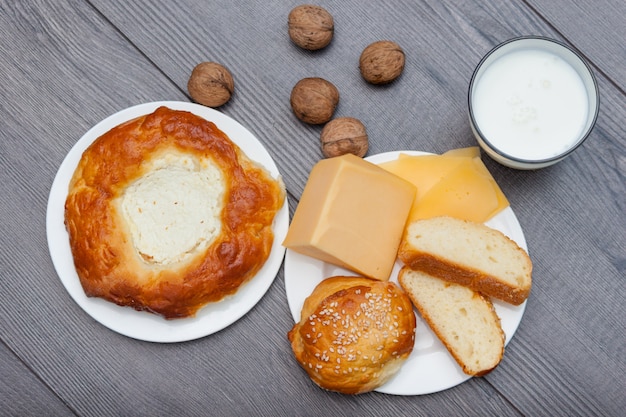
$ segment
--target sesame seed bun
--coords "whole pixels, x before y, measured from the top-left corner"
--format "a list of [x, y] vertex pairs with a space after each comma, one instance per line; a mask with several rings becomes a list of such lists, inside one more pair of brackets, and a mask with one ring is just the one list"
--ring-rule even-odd
[[322, 388], [347, 394], [358, 394], [371, 391], [382, 385], [398, 371], [414, 348], [416, 320], [410, 299], [395, 283], [357, 277], [336, 276], [323, 280], [304, 302], [300, 322], [296, 323], [288, 335], [296, 359], [312, 380]]

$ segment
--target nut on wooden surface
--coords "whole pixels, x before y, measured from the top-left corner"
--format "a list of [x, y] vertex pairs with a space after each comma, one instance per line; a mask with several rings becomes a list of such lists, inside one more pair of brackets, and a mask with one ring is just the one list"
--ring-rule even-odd
[[304, 122], [312, 124], [320, 124], [325, 123], [331, 119], [339, 102], [339, 91], [332, 83], [322, 78], [316, 77], [302, 79], [296, 83], [291, 92], [290, 103], [293, 111], [297, 118]]
[[405, 54], [401, 47], [396, 43], [391, 41], [384, 40], [372, 43], [365, 48], [360, 56], [359, 67], [362, 75], [365, 80], [373, 84], [386, 84], [391, 82], [400, 76], [403, 71], [405, 64]]
[[229, 101], [234, 91], [234, 81], [231, 72], [220, 64], [213, 62], [202, 62], [194, 68], [188, 82], [188, 91], [194, 101], [200, 104], [210, 107], [218, 107]]
[[350, 117], [341, 117], [328, 122], [323, 128], [320, 136], [322, 153], [328, 158], [351, 153], [362, 158], [367, 152], [369, 144], [365, 126], [358, 119]]
[[332, 15], [325, 9], [319, 6], [305, 4], [298, 6], [291, 10], [288, 17], [288, 32], [291, 39], [294, 43], [302, 48], [309, 50], [316, 50], [324, 48], [331, 42], [334, 32], [334, 21]]

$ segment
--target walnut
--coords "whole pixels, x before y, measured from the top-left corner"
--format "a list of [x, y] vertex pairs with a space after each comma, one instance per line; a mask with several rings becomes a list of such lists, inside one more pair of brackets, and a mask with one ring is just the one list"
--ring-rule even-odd
[[188, 82], [188, 90], [193, 100], [203, 105], [211, 107], [218, 107], [229, 101], [234, 91], [234, 81], [230, 72], [223, 66], [214, 62], [204, 62], [197, 65], [193, 70]]
[[331, 42], [334, 32], [334, 23], [332, 15], [322, 7], [311, 5], [300, 5], [291, 10], [288, 17], [288, 29], [289, 35], [293, 42], [302, 48], [309, 50], [316, 50], [324, 48]]
[[404, 52], [400, 46], [394, 42], [390, 41], [378, 41], [371, 44], [364, 49], [360, 57], [359, 66], [362, 75], [365, 80], [373, 84], [385, 84], [393, 81], [400, 76], [404, 68], [405, 62], [405, 56]]
[[326, 124], [322, 130], [321, 135], [321, 144], [322, 152], [326, 158], [338, 156], [349, 153], [362, 157], [367, 153], [368, 147], [368, 138], [365, 127], [358, 119], [350, 117], [341, 117], [333, 120]]
[[338, 104], [339, 100], [339, 90], [330, 82], [321, 78], [314, 77], [301, 79], [293, 88], [291, 94], [290, 101], [292, 109], [297, 118], [304, 122], [312, 124], [320, 124], [325, 123], [331, 119]]

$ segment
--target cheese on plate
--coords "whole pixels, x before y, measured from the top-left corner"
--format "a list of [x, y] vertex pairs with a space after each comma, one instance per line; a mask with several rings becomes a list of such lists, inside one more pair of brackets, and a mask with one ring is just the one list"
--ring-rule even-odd
[[387, 171], [372, 163], [351, 154], [320, 161], [313, 167], [294, 215], [283, 245], [294, 251], [353, 271], [368, 277], [380, 280], [388, 280], [395, 262], [398, 248], [415, 195], [415, 185]]
[[401, 154], [397, 160], [381, 163], [381, 167], [415, 185], [417, 189], [416, 197], [409, 218], [409, 222], [417, 220], [440, 216], [450, 216], [471, 221], [483, 223], [494, 216], [509, 205], [508, 201], [498, 185], [480, 158], [478, 147], [451, 150], [441, 155], [424, 155], [416, 156]]

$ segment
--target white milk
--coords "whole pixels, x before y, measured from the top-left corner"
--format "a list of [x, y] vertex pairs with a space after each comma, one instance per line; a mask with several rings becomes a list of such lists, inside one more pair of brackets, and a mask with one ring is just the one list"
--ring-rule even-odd
[[514, 157], [532, 160], [544, 159], [556, 156], [570, 148], [580, 137], [586, 123], [588, 110], [588, 96], [582, 80], [574, 68], [561, 58], [551, 53], [539, 50], [525, 49], [511, 52], [500, 57], [487, 67], [475, 85], [473, 95], [473, 111], [476, 123], [486, 140], [501, 151]]

